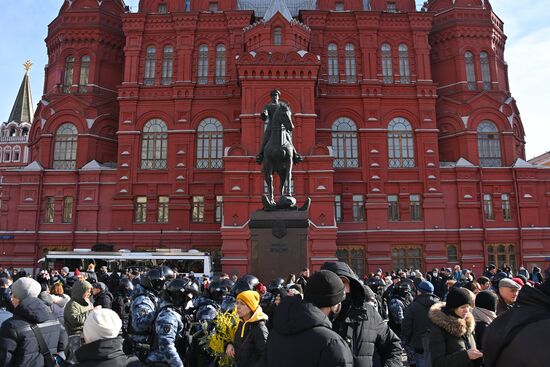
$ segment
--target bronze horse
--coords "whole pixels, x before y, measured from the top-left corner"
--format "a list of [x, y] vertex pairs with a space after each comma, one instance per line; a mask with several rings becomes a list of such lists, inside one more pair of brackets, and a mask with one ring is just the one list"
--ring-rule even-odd
[[262, 170], [264, 174], [268, 192], [266, 199], [270, 207], [278, 206], [274, 199], [273, 176], [273, 172], [277, 173], [280, 179], [279, 188], [279, 195], [282, 197], [286, 195], [293, 196], [291, 185], [294, 149], [292, 142], [289, 138], [291, 136], [286, 132], [292, 132], [294, 128], [291, 117], [291, 111], [286, 105], [282, 104], [277, 107], [273, 115], [272, 121], [269, 122], [270, 128], [265, 132], [270, 134], [264, 149], [264, 157], [262, 163]]

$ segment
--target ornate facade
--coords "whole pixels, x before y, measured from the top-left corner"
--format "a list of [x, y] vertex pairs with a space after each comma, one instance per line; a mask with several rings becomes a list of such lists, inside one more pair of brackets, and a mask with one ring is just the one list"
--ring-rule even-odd
[[305, 160], [295, 168], [293, 184], [299, 205], [308, 197], [312, 199], [308, 240], [308, 265], [314, 268], [335, 256], [350, 262], [359, 274], [378, 268], [418, 267], [423, 269], [457, 263], [481, 272], [485, 263], [545, 266], [550, 259], [550, 170], [524, 162], [524, 134], [521, 119], [508, 85], [503, 24], [486, 0], [430, 0], [418, 11], [413, 0], [283, 0], [261, 1], [213, 0], [142, 0], [136, 12], [124, 7], [121, 0], [72, 0], [64, 3], [57, 18], [49, 25], [45, 93], [38, 107], [31, 132], [31, 164], [22, 169], [3, 173], [0, 230], [14, 239], [1, 243], [6, 262], [28, 266], [49, 249], [89, 248], [99, 243], [111, 244], [114, 249], [194, 248], [214, 253], [217, 268], [240, 275], [248, 271], [250, 255], [249, 215], [260, 207], [264, 179], [254, 158], [262, 139], [263, 123], [259, 115], [273, 87], [282, 91], [282, 100], [291, 107], [294, 118], [294, 144]]

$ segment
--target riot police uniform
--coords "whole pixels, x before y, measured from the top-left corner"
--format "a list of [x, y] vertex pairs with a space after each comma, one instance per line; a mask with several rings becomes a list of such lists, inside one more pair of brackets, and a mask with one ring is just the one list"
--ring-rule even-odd
[[151, 345], [151, 350], [147, 358], [147, 362], [153, 365], [160, 365], [164, 364], [173, 367], [184, 367], [185, 354], [189, 343], [188, 333], [189, 323], [184, 313], [184, 309], [191, 299], [199, 293], [199, 288], [197, 284], [188, 279], [174, 279], [168, 283], [164, 292], [163, 291], [160, 307], [154, 323], [154, 329], [153, 341]]

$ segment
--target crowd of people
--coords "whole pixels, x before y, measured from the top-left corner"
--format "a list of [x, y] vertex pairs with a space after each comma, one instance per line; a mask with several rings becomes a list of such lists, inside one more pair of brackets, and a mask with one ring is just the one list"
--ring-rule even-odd
[[479, 278], [469, 270], [459, 267], [434, 269], [427, 273], [409, 269], [386, 273], [381, 269], [360, 279], [345, 262], [328, 262], [312, 275], [306, 267], [299, 274], [271, 280], [264, 285], [255, 275], [233, 276], [223, 273], [196, 277], [192, 274], [180, 274], [166, 265], [144, 271], [108, 269], [90, 264], [86, 270], [43, 270], [33, 278], [22, 271], [0, 268], [0, 366], [16, 366], [130, 366], [211, 367], [221, 364], [221, 359], [210, 351], [201, 338], [215, 327], [215, 319], [233, 311], [236, 319], [234, 333], [222, 345], [222, 354], [236, 367], [283, 366], [295, 367], [319, 366], [392, 367], [403, 366], [404, 353], [409, 366], [458, 367], [549, 366], [550, 352], [544, 345], [550, 333], [550, 269], [544, 276], [537, 267], [531, 273], [522, 267], [515, 273], [505, 265], [501, 270], [490, 264]]

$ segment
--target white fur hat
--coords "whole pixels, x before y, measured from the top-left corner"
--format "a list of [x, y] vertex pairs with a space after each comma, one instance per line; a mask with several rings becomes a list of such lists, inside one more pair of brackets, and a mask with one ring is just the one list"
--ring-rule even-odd
[[95, 309], [88, 314], [83, 327], [83, 333], [86, 344], [102, 339], [108, 339], [117, 337], [119, 334], [122, 326], [122, 322], [119, 316], [114, 311], [104, 308], [99, 309]]

